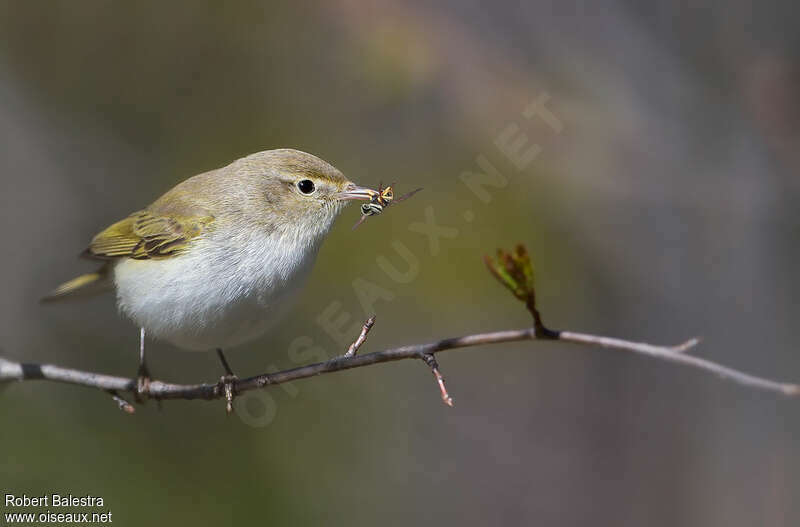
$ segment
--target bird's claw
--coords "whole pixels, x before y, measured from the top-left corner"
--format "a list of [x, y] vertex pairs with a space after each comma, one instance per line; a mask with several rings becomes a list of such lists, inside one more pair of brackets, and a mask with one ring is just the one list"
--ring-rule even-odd
[[138, 369], [134, 396], [137, 402], [140, 403], [144, 402], [150, 396], [150, 388], [151, 376], [149, 370], [144, 362], [141, 362]]
[[137, 402], [142, 403], [149, 397], [150, 385], [151, 380], [149, 375], [143, 375], [141, 374], [137, 376], [136, 385], [136, 389], [134, 395]]
[[226, 374], [220, 378], [219, 387], [225, 398], [226, 402], [226, 413], [229, 415], [233, 413], [233, 402], [236, 394], [235, 391], [235, 384], [238, 380], [238, 377], [234, 374]]

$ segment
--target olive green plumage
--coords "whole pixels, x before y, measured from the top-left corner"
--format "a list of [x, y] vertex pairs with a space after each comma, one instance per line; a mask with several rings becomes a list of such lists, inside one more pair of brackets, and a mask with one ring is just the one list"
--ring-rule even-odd
[[94, 237], [85, 253], [88, 257], [99, 258], [113, 258], [126, 257], [137, 259], [168, 257], [184, 249], [192, 239], [203, 232], [214, 220], [213, 216], [193, 217], [171, 216], [160, 216], [145, 209], [135, 213], [105, 229]]

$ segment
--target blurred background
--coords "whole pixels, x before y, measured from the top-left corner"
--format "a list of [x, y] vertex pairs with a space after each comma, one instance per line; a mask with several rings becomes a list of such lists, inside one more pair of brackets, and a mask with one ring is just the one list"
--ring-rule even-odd
[[[701, 356], [766, 377], [798, 381], [798, 198], [800, 194], [800, 36], [795, 2], [491, 2], [360, 2], [341, 0], [302, 6], [296, 2], [1, 2], [0, 15], [0, 214], [3, 230], [0, 348], [7, 357], [133, 376], [138, 332], [116, 314], [112, 297], [41, 307], [36, 299], [64, 280], [93, 267], [76, 257], [93, 234], [190, 176], [259, 150], [292, 146], [323, 157], [361, 184], [396, 181], [398, 193], [423, 185], [424, 193], [353, 231], [357, 208], [346, 209], [325, 244], [300, 304], [272, 335], [227, 355], [239, 376], [297, 365], [296, 345], [321, 357], [343, 352], [342, 339], [318, 321], [327, 308], [348, 315], [345, 342], [366, 314], [352, 283], [380, 287], [376, 325], [363, 351], [462, 334], [526, 326], [530, 317], [484, 270], [482, 254], [526, 242], [536, 265], [541, 310], [550, 326], [667, 344], [702, 335]], [[444, 407], [428, 369], [416, 360], [382, 365], [297, 382], [244, 400], [246, 413], [226, 418], [222, 401], [151, 403], [126, 416], [106, 396], [86, 388], [34, 382], [6, 386], [0, 393], [0, 482], [5, 493], [101, 495], [116, 524], [437, 525], [800, 526], [800, 407], [797, 402], [736, 386], [702, 372], [624, 354], [548, 343], [529, 343], [447, 352], [439, 358], [456, 406]], [[163, 343], [148, 344], [154, 377], [175, 381], [215, 381], [222, 373], [214, 355], [180, 352]], [[485, 204], [460, 180], [463, 171], [476, 171], [482, 154], [506, 179]], [[496, 147], [495, 139], [513, 124], [540, 153], [521, 171]], [[437, 248], [413, 228], [429, 208], [448, 233]], [[524, 118], [523, 109], [541, 97], [562, 126], [558, 134], [543, 118]], [[412, 255], [412, 269], [401, 283], [386, 273], [381, 255], [400, 271], [409, 268], [397, 245]]]

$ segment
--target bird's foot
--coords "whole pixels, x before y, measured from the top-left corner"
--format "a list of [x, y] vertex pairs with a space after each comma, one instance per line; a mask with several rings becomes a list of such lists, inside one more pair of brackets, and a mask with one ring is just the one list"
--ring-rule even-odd
[[239, 380], [237, 376], [231, 373], [232, 374], [227, 374], [221, 377], [219, 383], [219, 387], [226, 400], [226, 413], [229, 415], [233, 413], [233, 402], [236, 394], [235, 389], [235, 383]]
[[220, 379], [219, 388], [226, 400], [226, 411], [228, 415], [233, 414], [233, 401], [235, 397], [235, 384], [238, 380], [238, 378], [233, 372], [222, 350], [218, 348], [216, 351], [218, 357], [226, 373]]
[[151, 377], [148, 368], [143, 362], [140, 366], [137, 374], [136, 385], [134, 396], [137, 402], [142, 403], [150, 396], [150, 387]]

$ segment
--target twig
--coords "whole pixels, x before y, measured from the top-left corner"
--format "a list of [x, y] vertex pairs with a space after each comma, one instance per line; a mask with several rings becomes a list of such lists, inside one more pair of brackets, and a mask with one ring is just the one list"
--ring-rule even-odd
[[779, 382], [759, 377], [746, 373], [697, 357], [683, 353], [698, 343], [699, 339], [695, 338], [673, 348], [664, 348], [643, 343], [636, 343], [618, 339], [565, 331], [560, 333], [559, 340], [579, 344], [586, 344], [623, 351], [629, 351], [666, 360], [672, 362], [694, 367], [714, 373], [742, 385], [769, 391], [778, 392], [784, 395], [794, 397], [800, 394], [800, 385]]
[[[339, 357], [331, 360], [272, 373], [268, 373], [235, 381], [233, 387], [237, 393], [334, 372], [405, 359], [421, 359], [425, 356], [448, 350], [511, 342], [537, 340], [535, 328], [527, 328], [469, 335], [441, 340], [424, 344], [410, 345], [349, 357]], [[792, 397], [800, 396], [800, 385], [784, 383], [758, 377], [703, 359], [675, 351], [675, 347], [664, 347], [612, 338], [565, 331], [553, 342], [564, 342], [640, 354], [716, 374], [742, 385]], [[75, 384], [105, 390], [133, 393], [136, 388], [136, 380], [128, 378], [82, 371], [46, 364], [17, 363], [0, 358], [0, 381], [13, 381], [43, 380]], [[210, 400], [225, 397], [219, 383], [197, 384], [176, 384], [153, 380], [149, 387], [149, 397], [157, 399], [203, 399]], [[691, 340], [677, 346], [681, 350], [690, 349], [695, 342]]]
[[439, 387], [442, 400], [445, 404], [451, 407], [454, 405], [454, 401], [447, 391], [444, 381], [444, 379], [440, 372], [438, 364], [433, 354], [426, 354], [422, 356], [422, 360], [430, 367]]
[[376, 320], [376, 315], [371, 315], [373, 316], [369, 317], [362, 327], [360, 334], [357, 338], [350, 346], [343, 356], [346, 357], [350, 357], [355, 356], [358, 350], [361, 346], [366, 340], [367, 335], [374, 325]]
[[135, 413], [135, 407], [123, 398], [118, 395], [116, 391], [110, 390], [108, 392], [121, 410], [129, 414]]

